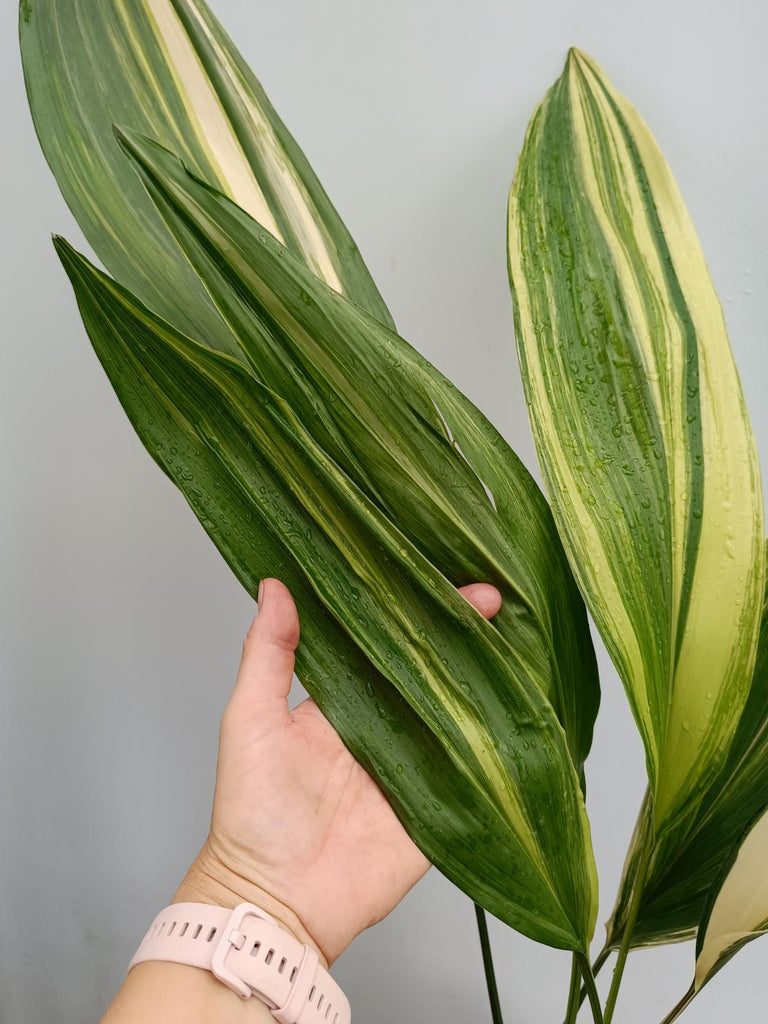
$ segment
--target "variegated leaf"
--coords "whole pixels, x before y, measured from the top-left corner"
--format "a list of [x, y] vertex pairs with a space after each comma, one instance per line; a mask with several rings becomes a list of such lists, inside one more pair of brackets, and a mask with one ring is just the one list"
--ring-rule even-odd
[[161, 213], [238, 341], [255, 375], [287, 401], [314, 437], [372, 499], [378, 503], [442, 573], [458, 584], [474, 579], [492, 580], [501, 590], [504, 604], [494, 624], [511, 643], [553, 705], [565, 729], [575, 765], [580, 770], [589, 750], [599, 697], [596, 664], [584, 608], [570, 572], [545, 499], [520, 460], [478, 410], [404, 340], [312, 275], [244, 211], [187, 172], [176, 157], [141, 135], [119, 131], [120, 142], [134, 162]]
[[237, 353], [233, 339], [224, 332], [206, 294], [179, 251], [113, 139], [112, 122], [125, 123], [158, 139], [183, 156], [190, 167], [248, 211], [315, 273], [384, 322], [392, 320], [350, 236], [304, 156], [274, 110], [252, 72], [203, 0], [37, 0], [20, 4], [20, 39], [28, 96], [40, 143], [66, 200], [100, 259], [150, 306], [213, 346]]
[[709, 892], [697, 940], [694, 979], [688, 991], [661, 1024], [672, 1024], [712, 978], [744, 945], [768, 932], [768, 810], [757, 818], [733, 846], [726, 861]]
[[[294, 401], [302, 397], [308, 432], [281, 395], [259, 385], [242, 365], [203, 350], [59, 242], [95, 346], [132, 421], [156, 460], [184, 493], [238, 576], [250, 590], [264, 572], [287, 580], [308, 623], [298, 665], [305, 681], [355, 754], [371, 770], [421, 847], [473, 898], [528, 934], [553, 944], [583, 949], [594, 924], [595, 880], [583, 803], [565, 737], [542, 690], [558, 703], [577, 766], [588, 751], [597, 698], [595, 667], [584, 614], [543, 498], [512, 453], [470, 403], [387, 327], [390, 318], [330, 204], [242, 61], [202, 4], [182, 0], [82, 4], [42, 2], [30, 11], [22, 4], [22, 47], [30, 98], [40, 139], [71, 206], [102, 258], [136, 288], [144, 300], [216, 350], [240, 355], [239, 342], [216, 312], [155, 212], [120, 173], [106, 137], [112, 120], [126, 121], [171, 145], [218, 199], [253, 225], [244, 210], [261, 222], [262, 269], [283, 260], [290, 269], [271, 296], [268, 317], [256, 312], [256, 338], [272, 331], [273, 377]], [[494, 541], [513, 536], [518, 548], [499, 572], [510, 575], [503, 616], [513, 647], [490, 625], [481, 643], [444, 622], [432, 652], [431, 608], [448, 581], [383, 511], [396, 487], [406, 529], [423, 513], [421, 545], [458, 575], [482, 563], [495, 580]], [[287, 337], [298, 303], [317, 309], [310, 328], [333, 332], [332, 314], [341, 320], [347, 359], [364, 366], [372, 341], [379, 379], [345, 381], [341, 366], [306, 376]], [[355, 409], [375, 408], [379, 427], [404, 410], [410, 413], [385, 432], [395, 451], [410, 429], [409, 460], [403, 468], [391, 457], [375, 480], [366, 463], [376, 448], [367, 422], [337, 421], [324, 406], [348, 398], [356, 385]], [[411, 605], [398, 599], [410, 571], [420, 573]], [[490, 690], [481, 680], [480, 662], [488, 655]], [[465, 485], [472, 496], [465, 501], [449, 499]], [[405, 389], [393, 403], [392, 379]], [[427, 497], [426, 510], [407, 503]], [[320, 351], [316, 337], [304, 353]]]
[[[713, 884], [721, 876], [724, 864], [731, 858], [734, 842], [768, 807], [768, 592], [764, 603], [756, 663], [749, 695], [726, 762], [693, 816], [668, 830], [659, 838], [644, 887], [631, 941], [635, 947], [680, 941], [696, 937]], [[628, 916], [639, 838], [648, 827], [651, 811], [646, 799], [625, 869], [617, 904], [607, 928], [607, 947], [616, 949], [621, 943]]]
[[665, 160], [644, 122], [589, 57], [571, 50], [564, 72], [533, 115], [518, 166], [509, 207], [509, 256], [518, 348], [537, 448], [559, 529], [584, 595], [624, 683], [645, 746], [657, 832], [693, 809], [723, 764], [749, 690], [762, 605], [765, 572], [763, 512], [759, 465], [722, 314], [692, 223]]
[[159, 318], [59, 239], [56, 246], [74, 287], [90, 338], [131, 420], [151, 454], [180, 489], [235, 572], [252, 593], [261, 575], [280, 575], [295, 595], [306, 628], [296, 664], [305, 684], [360, 761], [373, 772], [424, 853], [475, 900], [524, 933], [555, 946], [584, 950], [592, 933], [596, 904], [596, 882], [588, 826], [579, 780], [554, 712], [516, 653], [317, 444], [282, 399], [260, 383], [238, 361], [194, 343]]
[[747, 942], [768, 932], [768, 811], [759, 817], [736, 847], [719, 885], [713, 888], [698, 937], [695, 979], [695, 987], [697, 991]]

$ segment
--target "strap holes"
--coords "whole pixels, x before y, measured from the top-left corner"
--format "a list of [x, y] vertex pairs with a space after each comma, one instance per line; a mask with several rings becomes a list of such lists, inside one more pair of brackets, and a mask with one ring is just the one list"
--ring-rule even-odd
[[265, 963], [270, 965], [274, 956], [275, 949], [270, 948], [265, 958]]
[[324, 1000], [324, 995], [321, 994], [318, 1001], [317, 1006], [317, 1008], [318, 1012], [321, 1008]]
[[258, 956], [261, 944], [260, 941], [256, 941], [253, 946], [252, 951], [251, 949], [250, 955], [254, 957]]
[[192, 937], [193, 939], [197, 939], [200, 934], [202, 930], [203, 925], [202, 924], [198, 924], [194, 930]]
[[171, 924], [167, 934], [169, 936], [172, 934], [176, 926], [177, 922], [175, 921], [171, 923]]
[[314, 984], [311, 988], [308, 998], [308, 1002], [312, 1002], [316, 989], [317, 988]]
[[282, 974], [286, 966], [287, 962], [287, 958], [283, 957], [285, 958], [282, 958], [278, 968], [278, 973]]
[[339, 1016], [338, 1011], [334, 1016], [332, 1024], [338, 1024]]
[[329, 1003], [327, 1006], [325, 1016], [326, 1021], [329, 1017], [330, 1012], [332, 1008], [332, 1004]]
[[290, 975], [289, 980], [292, 983], [294, 980], [297, 973], [298, 968], [294, 966], [291, 971]]
[[182, 926], [179, 932], [179, 937], [183, 937], [187, 930], [189, 926], [189, 922], [185, 922]]
[[157, 933], [158, 937], [162, 934], [165, 927], [166, 922], [162, 922], [159, 928]]
[[207, 942], [211, 942], [216, 934], [218, 928], [214, 927], [212, 927], [208, 935], [206, 940]]

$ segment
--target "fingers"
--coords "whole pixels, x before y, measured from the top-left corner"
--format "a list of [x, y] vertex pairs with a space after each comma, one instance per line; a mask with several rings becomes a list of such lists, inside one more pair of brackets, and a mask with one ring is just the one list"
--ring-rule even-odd
[[[269, 578], [261, 581], [258, 598], [259, 610], [246, 638], [237, 679], [228, 710], [231, 717], [250, 712], [279, 717], [288, 716], [288, 695], [290, 690], [300, 632], [298, 612], [290, 592], [279, 580]], [[492, 618], [501, 609], [502, 597], [495, 586], [485, 583], [474, 583], [460, 588], [459, 592], [486, 618]]]
[[258, 613], [244, 642], [242, 658], [230, 704], [241, 710], [248, 708], [263, 714], [288, 715], [288, 695], [290, 690], [300, 630], [298, 612], [289, 590], [278, 579], [266, 579], [261, 582], [258, 600]]
[[495, 586], [485, 583], [473, 583], [459, 588], [459, 592], [487, 619], [494, 617], [501, 609], [502, 597], [499, 591]]

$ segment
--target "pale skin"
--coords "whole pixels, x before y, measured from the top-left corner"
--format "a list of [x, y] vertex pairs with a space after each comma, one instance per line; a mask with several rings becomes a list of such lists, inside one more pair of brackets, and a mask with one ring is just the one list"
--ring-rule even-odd
[[[173, 902], [198, 902], [230, 907], [249, 901], [265, 909], [299, 940], [313, 946], [328, 967], [360, 932], [383, 919], [426, 872], [430, 864], [410, 839], [373, 780], [355, 760], [312, 699], [307, 699], [290, 712], [288, 699], [299, 636], [299, 618], [291, 594], [279, 580], [266, 579], [259, 590], [259, 612], [248, 633], [235, 686], [222, 718], [215, 793], [209, 835], [176, 893]], [[156, 960], [133, 967], [101, 1024], [274, 1024], [269, 1008], [255, 997], [244, 1002], [206, 970]], [[502, 606], [499, 592], [492, 585], [473, 583], [460, 591], [488, 619]]]

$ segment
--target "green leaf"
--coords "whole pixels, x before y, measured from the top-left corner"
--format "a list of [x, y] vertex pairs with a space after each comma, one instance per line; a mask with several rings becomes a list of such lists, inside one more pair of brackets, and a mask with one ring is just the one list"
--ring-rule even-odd
[[[768, 807], [768, 591], [763, 610], [756, 663], [749, 695], [726, 762], [692, 818], [667, 831], [660, 839], [644, 889], [638, 917], [632, 935], [632, 946], [645, 946], [695, 938], [704, 915], [709, 894], [731, 856], [734, 843]], [[615, 948], [620, 944], [627, 917], [634, 857], [630, 854], [616, 907], [608, 926], [608, 945]], [[641, 833], [650, 813], [646, 801], [636, 833]]]
[[112, 122], [131, 124], [179, 152], [191, 168], [251, 213], [315, 273], [389, 325], [391, 318], [350, 236], [304, 156], [273, 109], [255, 76], [202, 0], [37, 0], [20, 8], [20, 41], [28, 97], [40, 143], [68, 204], [103, 264], [152, 308], [212, 346], [236, 353], [236, 345], [222, 328], [203, 288], [187, 265], [137, 179], [113, 142]]
[[[310, 169], [240, 57], [204, 5], [187, 0], [137, 0], [136, 4], [43, 0], [30, 11], [22, 5], [21, 42], [29, 98], [41, 143], [71, 207], [99, 255], [138, 294], [138, 300], [60, 244], [96, 348], [132, 421], [159, 464], [181, 489], [248, 590], [267, 571], [287, 580], [305, 617], [304, 678], [357, 756], [376, 774], [405, 823], [434, 860], [479, 902], [528, 933], [557, 945], [582, 948], [594, 914], [594, 869], [589, 852], [568, 867], [561, 844], [575, 827], [580, 852], [588, 838], [580, 794], [559, 842], [537, 833], [572, 800], [573, 767], [551, 765], [568, 748], [542, 688], [558, 707], [577, 766], [589, 750], [597, 699], [596, 669], [584, 613], [544, 500], [514, 456], [476, 410], [388, 328], [392, 322], [347, 233]], [[239, 324], [222, 320], [164, 224], [109, 135], [112, 120], [128, 123], [169, 145], [224, 204], [244, 219], [274, 277], [282, 259], [289, 269], [268, 310], [244, 296], [253, 334], [244, 339]], [[464, 635], [466, 610], [450, 586], [458, 578], [498, 578], [506, 598], [498, 629], [481, 621], [485, 647]], [[448, 653], [425, 642], [431, 632], [410, 623], [440, 618], [420, 591], [447, 588], [460, 622]], [[516, 789], [528, 773], [552, 783], [547, 812]], [[265, 345], [270, 359], [240, 368], [242, 340]], [[361, 380], [341, 373], [341, 356], [367, 367], [371, 411]], [[407, 575], [428, 570], [410, 603], [394, 600]], [[344, 319], [329, 357], [311, 331], [324, 333], [336, 316]], [[477, 699], [470, 693], [479, 666], [491, 671], [494, 683]], [[216, 360], [148, 310], [151, 308], [221, 355]], [[379, 456], [383, 428], [408, 467]], [[310, 323], [295, 315], [295, 303], [321, 310]], [[382, 566], [396, 574], [397, 586], [382, 582]], [[224, 195], [264, 225], [261, 232]], [[495, 563], [511, 537], [515, 551]], [[407, 409], [403, 427], [388, 421]], [[292, 440], [298, 464], [285, 457]]]
[[592, 931], [596, 904], [596, 883], [588, 827], [579, 781], [556, 716], [514, 651], [310, 436], [287, 405], [237, 361], [185, 338], [59, 239], [56, 246], [73, 285], [90, 338], [129, 417], [149, 452], [185, 495], [222, 554], [251, 593], [262, 575], [279, 575], [295, 594], [304, 626], [297, 666], [303, 681], [353, 753], [377, 778], [406, 826], [429, 858], [476, 901], [529, 936], [558, 947], [585, 949]]
[[587, 56], [571, 50], [564, 72], [532, 117], [512, 188], [509, 213], [509, 256], [518, 348], [537, 448], [557, 524], [584, 596], [622, 679], [645, 746], [656, 834], [693, 811], [722, 767], [749, 691], [762, 604], [765, 572], [763, 503], [756, 451], [719, 304], [693, 227], [662, 153], [634, 108], [612, 88], [602, 71]]
[[503, 606], [494, 624], [512, 644], [550, 700], [566, 730], [575, 764], [580, 769], [590, 747], [599, 698], [597, 669], [584, 606], [570, 572], [547, 503], [527, 470], [481, 413], [405, 341], [311, 274], [240, 208], [187, 172], [177, 158], [146, 138], [124, 130], [117, 133], [164, 218], [239, 343], [256, 377], [285, 399], [314, 438], [441, 571], [457, 586], [478, 579], [493, 581], [502, 591]]

